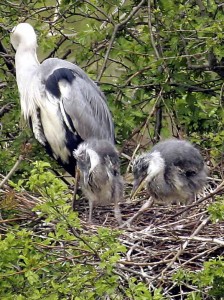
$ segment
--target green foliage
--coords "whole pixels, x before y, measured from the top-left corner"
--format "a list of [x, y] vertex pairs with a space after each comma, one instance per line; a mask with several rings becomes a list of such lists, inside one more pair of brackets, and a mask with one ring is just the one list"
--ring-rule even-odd
[[[191, 284], [197, 287], [200, 290], [197, 292], [193, 292], [189, 293], [187, 299], [192, 300], [200, 300], [204, 299], [202, 294], [208, 294], [215, 299], [222, 299], [224, 292], [224, 256], [218, 256], [217, 258], [211, 259], [208, 261], [204, 262], [203, 266], [203, 270], [197, 273], [182, 269], [178, 270], [174, 276], [173, 275], [173, 280], [180, 285]], [[209, 205], [208, 210], [209, 211], [211, 220], [214, 222], [222, 221], [224, 218], [224, 202], [222, 197], [217, 197], [215, 202]]]
[[209, 261], [204, 263], [204, 269], [201, 273], [199, 277], [199, 286], [204, 287], [211, 286], [210, 295], [214, 296], [217, 299], [221, 299], [222, 296], [223, 298], [224, 292], [224, 257], [218, 257], [217, 259], [213, 259]]
[[[42, 221], [37, 232], [32, 229], [21, 228], [17, 225], [12, 227], [10, 231], [1, 237], [0, 244], [1, 257], [0, 268], [0, 299], [7, 299], [96, 299], [125, 299], [126, 295], [132, 299], [163, 299], [160, 291], [155, 289], [153, 297], [144, 283], [137, 282], [135, 278], [130, 278], [125, 286], [120, 290], [121, 280], [116, 271], [116, 264], [127, 249], [119, 243], [118, 238], [120, 232], [114, 229], [99, 227], [94, 235], [83, 230], [76, 212], [71, 211], [70, 200], [72, 196], [67, 190], [66, 185], [48, 170], [49, 163], [38, 161], [33, 164], [31, 174], [28, 181], [21, 181], [13, 186], [18, 190], [23, 191], [25, 187], [36, 194], [40, 195], [41, 203], [34, 208], [38, 213]], [[50, 229], [39, 235], [43, 222]]]
[[216, 201], [214, 203], [210, 204], [208, 208], [208, 212], [210, 213], [211, 220], [214, 222], [219, 221], [223, 221], [224, 219], [224, 201], [223, 197], [216, 197]]
[[[13, 58], [14, 54], [9, 44], [9, 35], [5, 29], [17, 24], [19, 15], [32, 23], [38, 35], [38, 55], [41, 60], [49, 56], [63, 57], [83, 67], [93, 80], [97, 79], [107, 97], [110, 108], [114, 118], [116, 130], [116, 138], [120, 146], [135, 130], [152, 139], [157, 136], [184, 135], [195, 140], [197, 144], [202, 140], [204, 145], [212, 149], [212, 156], [216, 160], [220, 159], [221, 144], [223, 140], [223, 124], [224, 116], [222, 104], [223, 100], [223, 63], [222, 59], [223, 47], [222, 43], [224, 19], [222, 12], [223, 7], [212, 1], [192, 4], [186, 1], [166, 1], [152, 2], [149, 11], [145, 2], [131, 17], [133, 8], [138, 4], [134, 1], [94, 1], [63, 1], [57, 6], [49, 0], [35, 2], [29, 1], [23, 1], [20, 6], [0, 3], [1, 12], [7, 12], [10, 18], [0, 13], [2, 37], [2, 42], [9, 57]], [[14, 162], [10, 157], [17, 158], [19, 153], [19, 146], [26, 138], [21, 132], [18, 95], [13, 74], [5, 62], [4, 56], [0, 56], [2, 68], [0, 72], [0, 82], [8, 82], [1, 96], [2, 105], [13, 102], [13, 109], [4, 115], [1, 121], [3, 125], [2, 136], [4, 141], [10, 134], [10, 141], [0, 143], [3, 149], [0, 155], [0, 171], [5, 174], [10, 170]], [[29, 160], [42, 159], [45, 152], [36, 151], [35, 143]], [[157, 109], [161, 109], [162, 115], [161, 121], [156, 113]], [[120, 29], [116, 31], [114, 41], [111, 40], [116, 25]], [[110, 41], [114, 42], [109, 48]], [[25, 170], [30, 169], [24, 165]], [[130, 14], [129, 20], [125, 21]]]
[[129, 282], [129, 288], [126, 293], [128, 299], [143, 300], [164, 300], [166, 299], [162, 296], [161, 289], [155, 289], [153, 293], [151, 293], [145, 285], [144, 283], [140, 282], [135, 278], [132, 278]]
[[[14, 65], [14, 52], [10, 44], [8, 30], [19, 22], [28, 21], [34, 26], [38, 36], [38, 56], [41, 61], [50, 56], [64, 58], [81, 66], [98, 83], [105, 94], [114, 119], [116, 131], [116, 139], [120, 147], [131, 145], [127, 152], [131, 155], [141, 136], [144, 146], [160, 137], [184, 136], [205, 150], [209, 157], [212, 166], [222, 166], [224, 133], [223, 86], [224, 21], [223, 6], [217, 1], [145, 1], [138, 7], [140, 1], [99, 0], [83, 1], [70, 0], [56, 1], [47, 0], [35, 1], [26, 0], [19, 3], [7, 1], [0, 1], [0, 128], [1, 135], [0, 146], [0, 173], [6, 175], [18, 159], [23, 147], [27, 142], [32, 144], [32, 150], [12, 178], [14, 188], [18, 191], [26, 189], [38, 195], [42, 202], [35, 209], [49, 226], [50, 230], [45, 237], [38, 236], [32, 229], [12, 227], [10, 232], [3, 236], [0, 245], [2, 249], [0, 292], [0, 299], [99, 299], [107, 296], [113, 299], [129, 298], [134, 299], [161, 299], [162, 291], [158, 290], [150, 293], [147, 286], [133, 278], [128, 282], [123, 293], [119, 288], [119, 280], [114, 268], [120, 256], [125, 250], [117, 241], [118, 232], [107, 229], [100, 228], [94, 236], [83, 231], [76, 213], [71, 211], [70, 206], [71, 193], [67, 191], [67, 187], [48, 170], [50, 165], [57, 166], [45, 153], [41, 146], [32, 138], [31, 130], [24, 126], [20, 116], [19, 96], [16, 85]], [[204, 268], [212, 273], [202, 271], [201, 277], [191, 273], [178, 273], [176, 280], [195, 281], [199, 289], [203, 290], [208, 283], [212, 296], [219, 298], [222, 291], [223, 277], [214, 270], [213, 265], [221, 272], [223, 264], [218, 259], [214, 259]], [[223, 220], [223, 200], [222, 196], [208, 208], [212, 221]], [[201, 299], [201, 291], [188, 294], [187, 299]], [[220, 176], [215, 169], [214, 176]], [[41, 159], [45, 161], [33, 163]]]
[[217, 257], [217, 259], [212, 259], [204, 263], [204, 267], [202, 271], [198, 273], [182, 270], [177, 271], [177, 272], [173, 278], [177, 283], [182, 284], [192, 284], [198, 288], [199, 292], [190, 292], [187, 299], [191, 299], [191, 300], [195, 299], [199, 300], [204, 299], [202, 294], [208, 294], [215, 299], [222, 299], [224, 292], [224, 257]]

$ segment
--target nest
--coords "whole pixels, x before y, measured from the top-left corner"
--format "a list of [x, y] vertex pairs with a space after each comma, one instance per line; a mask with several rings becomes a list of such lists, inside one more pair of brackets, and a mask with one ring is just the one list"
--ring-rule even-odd
[[[173, 276], [178, 270], [182, 269], [193, 272], [200, 272], [203, 268], [203, 263], [208, 260], [224, 254], [224, 222], [212, 222], [207, 211], [207, 206], [214, 200], [214, 196], [223, 194], [224, 188], [224, 184], [212, 181], [212, 183], [197, 200], [197, 201], [187, 207], [178, 205], [160, 206], [155, 204], [140, 214], [129, 228], [122, 228], [119, 238], [120, 242], [126, 246], [127, 252], [119, 261], [116, 265], [116, 273], [120, 275], [121, 280], [126, 280], [134, 276], [137, 280], [145, 282], [151, 290], [162, 287], [165, 296], [172, 299], [180, 299], [190, 291], [197, 291], [197, 287], [192, 284], [184, 282], [178, 283], [173, 280]], [[36, 204], [43, 201], [36, 196], [26, 192], [22, 193], [18, 193], [8, 186], [6, 184], [3, 190], [5, 194], [5, 198], [2, 203], [2, 207], [7, 205], [9, 209], [14, 209], [16, 218], [12, 219], [5, 219], [0, 222], [5, 225], [9, 222], [21, 222], [34, 220], [38, 220], [38, 215], [31, 210]], [[118, 228], [113, 211], [113, 207], [98, 207], [94, 209], [94, 224], [90, 226], [87, 222], [88, 212], [88, 205], [85, 200], [81, 199], [77, 205], [79, 214], [84, 230], [88, 231], [90, 234], [94, 234], [99, 226], [104, 226], [114, 228]], [[121, 210], [124, 222], [132, 216], [140, 209], [142, 205], [147, 199], [146, 193], [142, 192], [137, 200], [131, 203], [127, 202], [121, 204]], [[44, 227], [38, 230], [45, 231]], [[5, 226], [0, 228], [5, 231]], [[128, 186], [127, 189], [127, 194], [129, 194]]]

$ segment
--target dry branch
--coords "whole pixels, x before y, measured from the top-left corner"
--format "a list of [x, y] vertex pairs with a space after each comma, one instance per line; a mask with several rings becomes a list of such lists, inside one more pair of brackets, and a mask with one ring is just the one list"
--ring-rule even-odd
[[[188, 206], [188, 216], [180, 215], [183, 211], [183, 207], [177, 205], [167, 206], [153, 206], [148, 208], [138, 215], [138, 219], [133, 220], [135, 225], [131, 228], [123, 228], [119, 240], [127, 248], [126, 252], [116, 265], [115, 271], [125, 283], [132, 275], [139, 280], [147, 283], [151, 289], [162, 287], [164, 291], [164, 295], [170, 299], [178, 298], [183, 289], [194, 291], [197, 288], [184, 283], [180, 285], [173, 280], [173, 275], [180, 269], [196, 272], [203, 270], [203, 263], [211, 258], [224, 255], [224, 222], [212, 223], [207, 213], [207, 207], [212, 200], [208, 196], [213, 196], [220, 191], [223, 184], [216, 180], [212, 181], [213, 191], [206, 192], [208, 197], [202, 197], [195, 202], [195, 206]], [[41, 237], [46, 238], [46, 232], [55, 228], [55, 224], [49, 224], [47, 228], [44, 223], [32, 209], [36, 204], [42, 201], [42, 199], [26, 192], [20, 193], [15, 191], [5, 184], [1, 191], [5, 196], [6, 199], [13, 199], [11, 204], [17, 212], [14, 219], [8, 219], [0, 221], [0, 225], [3, 224], [2, 231], [6, 230], [8, 224], [12, 222], [21, 222], [32, 221], [39, 225], [35, 232]], [[85, 200], [77, 200], [79, 213], [83, 227], [83, 231], [91, 235], [96, 233], [98, 226], [117, 227], [117, 224], [113, 214], [113, 207], [105, 207], [94, 209], [95, 225], [90, 225], [86, 223], [87, 215]], [[122, 210], [124, 221], [138, 212], [144, 199], [144, 197], [132, 203], [122, 204]], [[92, 258], [87, 252], [82, 254], [86, 263], [93, 264]], [[76, 246], [71, 244], [71, 248]], [[42, 245], [37, 245], [37, 247], [42, 247]], [[63, 260], [61, 256], [57, 258]], [[5, 204], [9, 204], [6, 200]], [[69, 242], [65, 245], [69, 246]]]

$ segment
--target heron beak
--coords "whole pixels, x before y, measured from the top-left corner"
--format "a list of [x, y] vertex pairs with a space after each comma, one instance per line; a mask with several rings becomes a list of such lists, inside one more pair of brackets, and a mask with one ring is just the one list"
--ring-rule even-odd
[[72, 207], [75, 212], [76, 209], [76, 197], [78, 189], [78, 186], [80, 178], [80, 170], [78, 166], [76, 167], [75, 180], [74, 191], [72, 203]]
[[78, 166], [76, 168], [76, 174], [75, 178], [77, 182], [78, 183], [80, 179], [80, 170]]
[[89, 183], [89, 171], [85, 171], [84, 170], [83, 175], [84, 186], [87, 186]]
[[130, 197], [131, 201], [134, 197], [135, 199], [135, 197], [140, 190], [145, 186], [146, 181], [146, 177], [143, 177], [142, 179], [134, 183], [132, 191]]

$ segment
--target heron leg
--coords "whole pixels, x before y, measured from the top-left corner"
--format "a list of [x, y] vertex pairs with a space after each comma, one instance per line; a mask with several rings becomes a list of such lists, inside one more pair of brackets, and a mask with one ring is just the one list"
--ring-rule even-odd
[[89, 199], [89, 215], [88, 222], [91, 223], [92, 223], [92, 219], [93, 209], [94, 205], [92, 200], [91, 202]]
[[187, 205], [191, 205], [196, 199], [196, 195], [194, 194], [192, 195], [187, 199], [186, 203]]
[[78, 184], [80, 179], [80, 171], [78, 167], [76, 169], [75, 182], [73, 195], [72, 202], [72, 208], [74, 212], [76, 209], [76, 197], [78, 188]]
[[137, 212], [136, 214], [135, 214], [124, 223], [120, 226], [120, 228], [127, 227], [125, 226], [130, 227], [133, 221], [138, 218], [141, 214], [153, 205], [154, 201], [154, 200], [151, 196], [142, 206]]
[[119, 225], [122, 225], [123, 221], [122, 222], [122, 217], [120, 209], [119, 202], [122, 202], [123, 198], [123, 182], [118, 182], [114, 184], [114, 189], [112, 197], [113, 198], [112, 201], [114, 204], [114, 215]]
[[[188, 206], [189, 204], [189, 206], [196, 200], [196, 196], [195, 194], [191, 196], [186, 200], [185, 206]], [[182, 218], [184, 218], [188, 216], [189, 214], [189, 209], [185, 209], [187, 208], [185, 207], [184, 212], [180, 215], [182, 215]]]
[[118, 201], [115, 201], [114, 214], [117, 221], [119, 225], [122, 225], [123, 221], [122, 222], [122, 217]]

